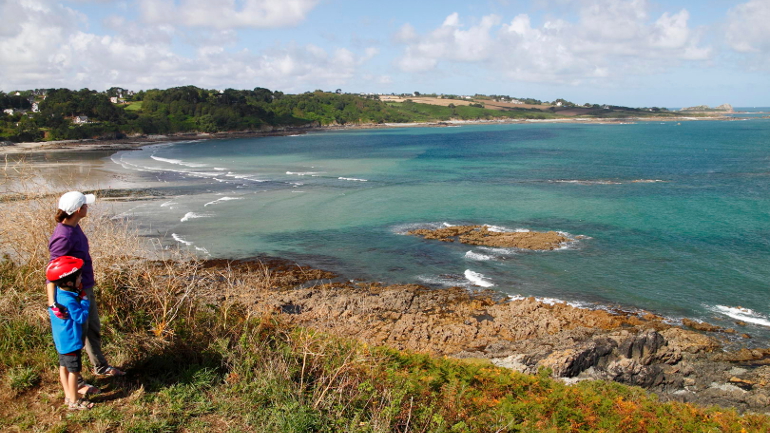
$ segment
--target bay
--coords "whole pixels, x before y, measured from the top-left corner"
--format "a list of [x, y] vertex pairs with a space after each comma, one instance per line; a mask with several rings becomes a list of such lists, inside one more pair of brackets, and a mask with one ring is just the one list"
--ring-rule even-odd
[[[131, 204], [124, 212], [147, 231], [206, 255], [234, 258], [268, 254], [333, 271], [348, 278], [391, 283], [418, 283], [436, 286], [464, 285], [473, 291], [483, 285], [511, 296], [531, 296], [565, 301], [584, 306], [650, 310], [676, 321], [686, 316], [734, 328], [736, 319], [748, 323], [739, 329], [758, 337], [757, 343], [770, 338], [770, 120], [754, 119], [744, 121], [641, 122], [636, 124], [533, 123], [363, 130], [318, 133], [296, 136], [204, 141], [155, 145], [111, 156], [115, 171], [130, 172], [162, 189], [174, 199]], [[562, 250], [541, 252], [489, 248], [430, 241], [403, 234], [413, 227], [437, 227], [448, 224], [489, 224], [501, 230], [556, 230], [578, 239]]]

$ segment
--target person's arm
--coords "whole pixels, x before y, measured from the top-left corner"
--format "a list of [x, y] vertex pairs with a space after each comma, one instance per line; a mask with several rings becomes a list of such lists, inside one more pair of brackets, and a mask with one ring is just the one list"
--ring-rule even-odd
[[50, 306], [54, 304], [55, 302], [55, 284], [50, 282], [46, 282], [47, 301], [47, 305]]
[[90, 303], [88, 299], [82, 299], [79, 303], [73, 300], [69, 306], [68, 310], [69, 316], [75, 323], [79, 324], [83, 324], [87, 322], [89, 314]]

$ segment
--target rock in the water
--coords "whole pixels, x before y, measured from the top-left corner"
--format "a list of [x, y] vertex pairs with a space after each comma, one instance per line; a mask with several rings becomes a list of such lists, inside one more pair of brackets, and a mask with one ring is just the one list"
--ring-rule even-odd
[[503, 248], [518, 248], [534, 250], [553, 250], [570, 241], [570, 239], [565, 236], [553, 231], [545, 232], [504, 232], [490, 231], [487, 226], [471, 225], [473, 226], [454, 226], [436, 229], [415, 229], [406, 233], [410, 235], [420, 236], [426, 239], [432, 239], [449, 242], [458, 241], [465, 244]]

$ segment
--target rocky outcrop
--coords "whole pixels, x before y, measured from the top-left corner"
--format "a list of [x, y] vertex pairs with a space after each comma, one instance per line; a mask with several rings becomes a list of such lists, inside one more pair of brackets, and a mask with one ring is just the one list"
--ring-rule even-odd
[[518, 248], [534, 250], [552, 250], [571, 240], [565, 236], [553, 231], [545, 232], [504, 232], [490, 231], [488, 226], [471, 225], [469, 226], [454, 226], [436, 229], [418, 229], [407, 232], [408, 235], [420, 236], [426, 239], [433, 239], [448, 242], [458, 241], [465, 244], [503, 248]]
[[[532, 298], [511, 301], [492, 291], [470, 292], [465, 288], [431, 289], [416, 285], [393, 285], [338, 283], [321, 284], [314, 280], [331, 278], [330, 274], [294, 266], [273, 266], [263, 266], [235, 268], [241, 280], [264, 280], [267, 274], [269, 284], [251, 284], [252, 290], [242, 292], [240, 301], [254, 309], [278, 315], [290, 323], [360, 340], [365, 343], [459, 358], [485, 359], [496, 365], [533, 374], [544, 368], [550, 369], [553, 375], [567, 382], [586, 380], [608, 380], [643, 387], [658, 394], [660, 399], [728, 406], [742, 410], [765, 411], [770, 398], [770, 349], [743, 349], [732, 353], [723, 348], [724, 331], [709, 332], [673, 326], [654, 314], [582, 309], [559, 303], [547, 304]], [[743, 338], [736, 334], [730, 334], [730, 338]]]

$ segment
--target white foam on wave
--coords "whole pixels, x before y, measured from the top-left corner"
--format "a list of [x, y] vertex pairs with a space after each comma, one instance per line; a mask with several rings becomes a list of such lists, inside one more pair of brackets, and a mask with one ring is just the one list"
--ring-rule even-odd
[[286, 174], [289, 175], [308, 176], [316, 176], [322, 173], [323, 172], [297, 172], [287, 171]]
[[172, 233], [172, 238], [176, 241], [185, 245], [189, 246], [193, 245], [193, 242], [188, 241], [179, 235], [175, 233]]
[[160, 207], [168, 207], [171, 209], [173, 209], [173, 205], [178, 204], [172, 200], [165, 202], [161, 204], [160, 203]]
[[496, 258], [493, 256], [478, 253], [471, 250], [467, 251], [464, 257], [466, 259], [476, 261], [488, 261], [493, 260]]
[[[562, 304], [571, 306], [575, 308], [592, 309], [596, 309], [609, 310], [609, 308], [596, 305], [584, 302], [574, 301], [566, 301], [561, 299], [548, 297], [533, 297], [537, 302], [542, 303], [548, 305]], [[528, 298], [526, 296], [520, 295], [509, 295], [508, 299], [512, 301], [520, 301]]]
[[180, 222], [184, 222], [188, 221], [192, 219], [203, 218], [208, 218], [214, 216], [213, 214], [200, 214], [192, 212], [189, 212], [185, 214], [183, 218], [181, 218]]
[[436, 229], [444, 227], [451, 227], [451, 225], [445, 225], [449, 223], [445, 223], [428, 223], [408, 223], [395, 226], [391, 229], [394, 234], [405, 235], [411, 230], [422, 229]]
[[229, 169], [225, 168], [219, 167], [214, 167], [214, 170], [221, 171], [226, 171]]
[[474, 285], [482, 287], [492, 287], [495, 285], [486, 278], [483, 274], [475, 272], [469, 269], [464, 272], [464, 277]]
[[342, 177], [338, 177], [339, 180], [355, 181], [362, 182], [366, 182], [369, 180], [364, 179], [352, 178]]
[[462, 277], [458, 275], [453, 275], [431, 276], [419, 275], [421, 276], [417, 276], [418, 280], [426, 284], [433, 285], [440, 285], [448, 287], [457, 286], [462, 286], [467, 284], [467, 281]]
[[727, 316], [737, 320], [762, 326], [770, 327], [770, 320], [768, 320], [768, 316], [744, 307], [734, 307], [719, 305], [709, 308], [710, 310]]
[[267, 180], [255, 179], [252, 177], [256, 175], [251, 174], [241, 175], [243, 174], [238, 174], [231, 172], [229, 172], [224, 176], [229, 177], [235, 179], [251, 181], [252, 182], [260, 183], [267, 182]]
[[182, 161], [182, 160], [166, 158], [158, 157], [154, 155], [151, 155], [151, 158], [157, 161], [163, 162], [171, 164], [184, 166], [194, 168], [206, 167], [208, 164], [195, 163]]
[[210, 202], [204, 204], [204, 208], [210, 205], [214, 205], [220, 203], [220, 202], [236, 200], [241, 200], [244, 198], [240, 197], [228, 197], [226, 196]]

